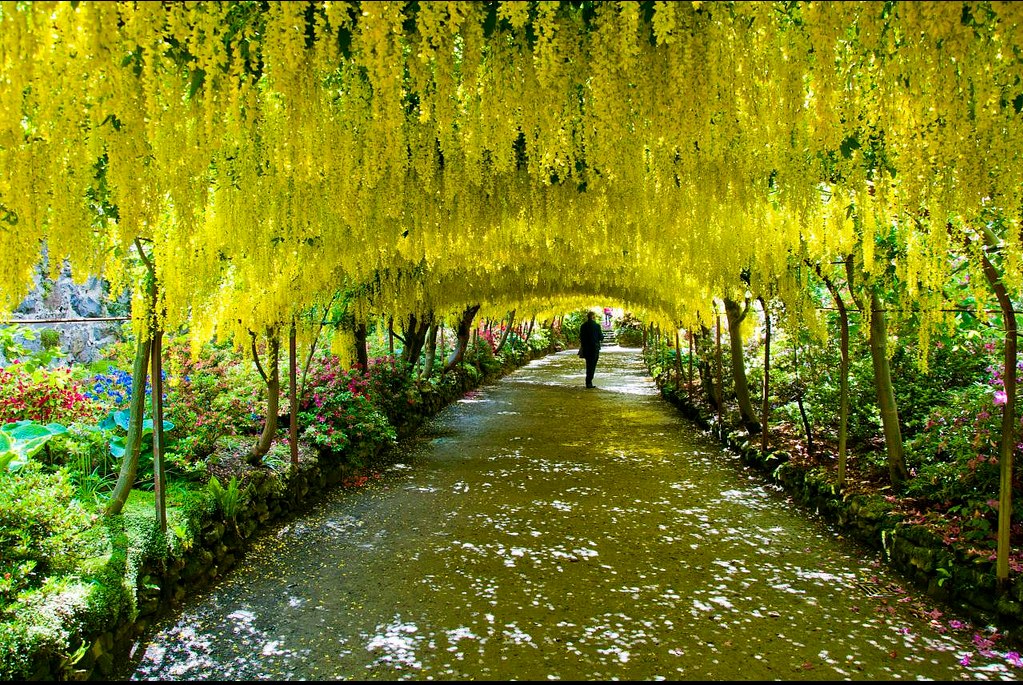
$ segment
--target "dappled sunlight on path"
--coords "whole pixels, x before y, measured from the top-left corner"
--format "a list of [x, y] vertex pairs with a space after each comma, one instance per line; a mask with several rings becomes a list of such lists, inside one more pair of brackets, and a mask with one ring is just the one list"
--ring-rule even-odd
[[1014, 672], [997, 651], [964, 667], [963, 655], [975, 653], [970, 633], [947, 630], [947, 620], [884, 573], [873, 555], [844, 543], [687, 424], [659, 396], [636, 351], [609, 347], [601, 355], [593, 390], [584, 389], [583, 362], [568, 351], [539, 360], [446, 409], [399, 455], [381, 479], [360, 491], [337, 491], [313, 512], [267, 535], [224, 582], [163, 625], [140, 648], [134, 678], [311, 679], [787, 679], [1014, 678]]

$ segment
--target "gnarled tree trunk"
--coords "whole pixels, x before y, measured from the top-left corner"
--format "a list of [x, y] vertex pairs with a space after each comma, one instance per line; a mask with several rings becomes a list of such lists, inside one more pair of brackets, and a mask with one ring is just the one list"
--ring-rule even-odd
[[250, 465], [261, 465], [263, 456], [269, 451], [277, 431], [280, 399], [279, 356], [280, 347], [279, 332], [275, 326], [267, 329], [266, 335], [268, 341], [269, 371], [264, 371], [256, 347], [256, 335], [252, 333], [252, 342], [251, 347], [253, 358], [259, 372], [267, 387], [267, 410], [263, 430], [259, 439], [247, 455], [246, 460]]
[[456, 340], [454, 348], [443, 370], [445, 372], [452, 370], [461, 362], [464, 356], [472, 330], [472, 322], [480, 307], [479, 303], [478, 305], [467, 306], [461, 317], [456, 330]]
[[403, 323], [403, 339], [404, 345], [401, 358], [408, 364], [411, 370], [418, 362], [424, 347], [427, 333], [432, 321], [432, 313], [425, 316], [420, 322], [415, 315], [410, 313], [407, 324]]
[[724, 305], [729, 328], [730, 354], [734, 391], [739, 408], [742, 422], [749, 435], [755, 435], [760, 432], [761, 426], [751, 401], [744, 363], [742, 344], [741, 324], [749, 310], [748, 304], [740, 311], [738, 304], [729, 298], [724, 298]]
[[355, 324], [353, 332], [355, 341], [355, 349], [356, 363], [364, 372], [368, 370], [369, 360], [368, 362], [367, 331], [366, 324], [362, 322]]
[[437, 342], [439, 326], [435, 320], [432, 326], [431, 325], [426, 345], [426, 353], [422, 375], [422, 378], [429, 379], [432, 375], [434, 369], [437, 347]]

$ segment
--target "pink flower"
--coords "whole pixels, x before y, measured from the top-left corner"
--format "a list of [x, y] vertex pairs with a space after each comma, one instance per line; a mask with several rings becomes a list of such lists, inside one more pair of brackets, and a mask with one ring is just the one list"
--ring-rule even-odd
[[965, 654], [959, 661], [960, 665], [965, 666], [970, 666], [971, 660], [970, 654]]
[[948, 622], [949, 628], [954, 630], [958, 630], [962, 629], [965, 625], [964, 623], [955, 619], [953, 619]]
[[1003, 390], [999, 390], [994, 392], [993, 403], [997, 406], [1004, 406], [1007, 401], [1007, 393]]
[[1011, 651], [1005, 654], [1006, 661], [1012, 666], [1018, 668], [1023, 666], [1023, 659], [1018, 652]]

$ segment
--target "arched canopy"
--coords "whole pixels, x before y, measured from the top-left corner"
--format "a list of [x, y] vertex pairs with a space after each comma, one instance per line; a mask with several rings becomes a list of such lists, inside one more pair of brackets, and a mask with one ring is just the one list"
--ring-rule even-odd
[[[995, 210], [1014, 227], [1000, 236], [1010, 288], [1019, 295], [1023, 274], [1019, 228], [1023, 174], [1023, 4], [938, 2], [234, 2], [216, 3], [4, 2], [0, 7], [0, 306], [9, 312], [26, 293], [44, 243], [52, 259], [67, 256], [78, 278], [102, 272], [119, 285], [136, 237], [153, 251], [166, 323], [208, 332], [283, 322], [344, 284], [370, 284], [363, 311], [449, 311], [469, 301], [542, 310], [591, 294], [647, 310], [667, 321], [709, 321], [712, 297], [771, 291], [796, 307], [802, 295], [792, 267], [808, 259], [825, 263], [857, 250], [868, 275], [893, 266], [916, 298], [937, 298], [948, 276], [948, 252], [966, 226]], [[896, 243], [884, 261], [873, 258], [879, 238]]]

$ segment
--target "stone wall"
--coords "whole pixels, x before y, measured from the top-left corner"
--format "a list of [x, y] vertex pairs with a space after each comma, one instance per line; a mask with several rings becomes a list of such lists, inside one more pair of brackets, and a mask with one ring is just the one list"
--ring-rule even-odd
[[[75, 284], [66, 263], [55, 279], [43, 276], [41, 267], [35, 272], [33, 289], [11, 316], [11, 322], [16, 324], [19, 319], [67, 319], [127, 316], [129, 300], [127, 293], [115, 301], [109, 299], [105, 282], [92, 276], [83, 284]], [[30, 324], [36, 339], [21, 342], [30, 351], [40, 350], [40, 332], [48, 328], [58, 332], [60, 339], [59, 345], [62, 356], [57, 362], [88, 363], [101, 359], [102, 349], [119, 340], [122, 322]], [[0, 352], [0, 364], [10, 360], [3, 360]]]

